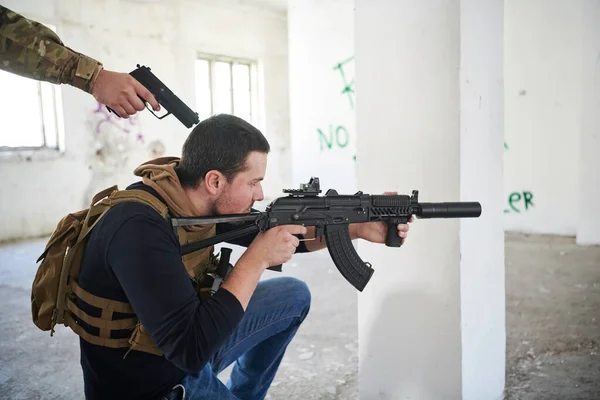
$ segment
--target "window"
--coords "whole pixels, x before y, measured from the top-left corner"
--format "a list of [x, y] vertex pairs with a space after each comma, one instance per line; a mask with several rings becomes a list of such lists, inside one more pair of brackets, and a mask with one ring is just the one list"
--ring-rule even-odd
[[4, 71], [0, 69], [0, 86], [4, 95], [0, 96], [0, 113], [2, 121], [0, 125], [0, 149], [5, 151], [16, 150], [49, 148], [59, 150], [64, 148], [64, 138], [62, 126], [61, 95], [60, 86], [23, 77]]
[[253, 124], [257, 124], [256, 87], [256, 65], [253, 61], [214, 56], [200, 56], [195, 63], [196, 97], [197, 111], [201, 120], [220, 113], [226, 113], [235, 115]]

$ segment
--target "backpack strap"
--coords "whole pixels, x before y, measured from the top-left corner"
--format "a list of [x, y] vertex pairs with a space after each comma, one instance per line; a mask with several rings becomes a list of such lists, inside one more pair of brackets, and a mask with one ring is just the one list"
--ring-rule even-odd
[[52, 327], [53, 332], [54, 323], [62, 323], [67, 309], [67, 297], [72, 291], [72, 283], [77, 280], [83, 256], [86, 238], [93, 228], [110, 207], [106, 200], [113, 194], [118, 191], [117, 185], [114, 185], [99, 192], [93, 197], [84, 219], [80, 225], [76, 241], [70, 246], [64, 257], [63, 262], [64, 267], [60, 271], [56, 302], [56, 310], [54, 321]]
[[82, 226], [78, 241], [83, 240], [110, 207], [124, 202], [135, 201], [149, 206], [159, 213], [163, 219], [169, 218], [169, 211], [167, 205], [151, 194], [143, 190], [138, 189], [128, 190], [118, 190], [116, 184], [96, 194], [93, 198], [86, 218]]
[[[89, 305], [102, 310], [101, 317], [93, 317], [82, 310], [77, 305], [69, 296], [64, 296], [64, 307], [69, 311], [64, 313], [64, 324], [69, 327], [84, 340], [90, 343], [107, 347], [116, 348], [130, 347], [135, 344], [136, 349], [156, 354], [161, 354], [148, 335], [138, 339], [141, 343], [132, 343], [131, 337], [121, 339], [111, 338], [111, 332], [115, 330], [130, 330], [139, 329], [140, 324], [136, 316], [120, 319], [113, 319], [113, 313], [134, 314], [134, 310], [128, 303], [100, 297], [92, 294], [80, 287], [77, 282], [77, 274], [71, 274], [74, 279], [70, 279], [70, 292]], [[169, 211], [167, 205], [151, 194], [143, 190], [118, 190], [115, 185], [100, 192], [93, 198], [86, 218], [81, 228], [77, 243], [82, 243], [104, 214], [114, 205], [132, 201], [141, 203], [151, 207], [165, 219], [169, 218]], [[75, 321], [76, 317], [89, 325], [99, 330], [98, 336], [91, 334]]]
[[88, 234], [100, 219], [100, 218], [109, 208], [104, 199], [108, 197], [112, 194], [118, 191], [117, 185], [114, 185], [99, 192], [93, 197], [85, 219], [82, 224], [77, 243], [81, 242]]
[[[44, 251], [36, 261], [36, 263], [45, 258], [49, 250], [55, 243], [64, 238], [65, 235], [74, 232], [79, 237], [75, 244], [86, 236], [93, 226], [89, 227], [89, 222], [91, 218], [90, 212], [92, 207], [101, 200], [118, 190], [116, 184], [97, 193], [92, 199], [90, 208], [78, 211], [78, 212], [68, 215], [74, 218], [64, 218], [61, 222], [66, 221], [70, 221], [72, 225], [68, 226], [59, 223], [59, 226], [55, 230], [47, 243]], [[76, 227], [73, 225], [79, 225], [79, 219], [85, 215], [84, 221], [81, 225], [80, 231], [76, 231]], [[98, 212], [96, 208], [94, 217], [98, 216]], [[86, 231], [82, 236], [81, 231], [85, 229]]]
[[151, 207], [161, 215], [165, 219], [169, 218], [169, 210], [166, 204], [151, 194], [143, 190], [137, 189], [130, 190], [126, 190], [118, 191], [112, 194], [110, 198], [111, 203], [114, 205], [128, 201], [135, 201], [140, 202], [147, 205]]
[[125, 314], [133, 314], [134, 310], [129, 303], [112, 300], [101, 298], [97, 296], [91, 294], [80, 287], [77, 282], [73, 281], [72, 284], [73, 293], [82, 300], [86, 303], [94, 307], [102, 309], [107, 308], [114, 312]]
[[142, 324], [138, 322], [131, 335], [128, 342], [130, 346], [129, 351], [125, 354], [124, 358], [131, 350], [141, 351], [152, 354], [160, 356], [163, 354], [162, 351], [157, 348], [155, 343], [153, 339]]
[[113, 348], [121, 348], [129, 346], [129, 338], [116, 339], [116, 338], [105, 337], [89, 334], [83, 327], [77, 323], [71, 315], [67, 313], [65, 316], [65, 325], [69, 327], [79, 336], [85, 341], [95, 345], [103, 346]]

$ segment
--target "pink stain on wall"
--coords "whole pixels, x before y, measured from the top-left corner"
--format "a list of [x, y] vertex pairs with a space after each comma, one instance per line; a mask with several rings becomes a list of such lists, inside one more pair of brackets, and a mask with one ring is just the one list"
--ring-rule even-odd
[[140, 132], [139, 115], [138, 113], [128, 118], [121, 118], [107, 109], [106, 106], [98, 102], [97, 107], [94, 111], [94, 115], [98, 115], [102, 118], [96, 123], [95, 132], [99, 133], [102, 125], [107, 123], [111, 124], [124, 133], [128, 134], [132, 132], [136, 132], [136, 140], [139, 142], [144, 143], [144, 135]]

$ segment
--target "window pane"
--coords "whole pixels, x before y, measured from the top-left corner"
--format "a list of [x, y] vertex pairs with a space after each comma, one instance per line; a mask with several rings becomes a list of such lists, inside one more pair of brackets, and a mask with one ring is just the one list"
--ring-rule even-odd
[[250, 70], [248, 65], [240, 64], [233, 64], [233, 85], [234, 107], [234, 111], [235, 115], [246, 120], [246, 121], [251, 122], [251, 104], [250, 81]]
[[214, 87], [215, 94], [214, 99], [214, 114], [223, 113], [232, 113], [231, 104], [231, 77], [230, 64], [223, 62], [215, 62], [214, 67], [215, 84]]
[[196, 101], [197, 112], [201, 121], [207, 118], [211, 115], [211, 96], [210, 77], [209, 62], [205, 60], [196, 60], [195, 65], [195, 79]]
[[12, 74], [5, 71], [0, 71], [0, 87], [4, 94], [10, 93], [10, 96], [6, 95], [0, 96], [0, 114], [2, 122], [0, 125], [0, 146], [19, 147], [36, 147], [43, 146], [42, 124], [40, 108], [40, 100], [38, 92], [39, 82]]
[[49, 83], [41, 83], [41, 93], [42, 109], [44, 125], [45, 145], [50, 148], [58, 148], [57, 122], [56, 119], [54, 97], [54, 92], [55, 88]]

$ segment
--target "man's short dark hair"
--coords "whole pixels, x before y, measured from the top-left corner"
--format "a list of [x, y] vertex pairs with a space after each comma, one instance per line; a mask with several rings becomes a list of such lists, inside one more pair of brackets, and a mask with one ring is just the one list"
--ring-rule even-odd
[[269, 154], [270, 145], [262, 133], [256, 127], [244, 120], [235, 116], [227, 114], [218, 114], [202, 121], [194, 127], [183, 145], [180, 162], [176, 170], [182, 186], [195, 188], [210, 170], [217, 170], [223, 174], [229, 182], [238, 173], [246, 169], [246, 160], [250, 152], [256, 151]]

